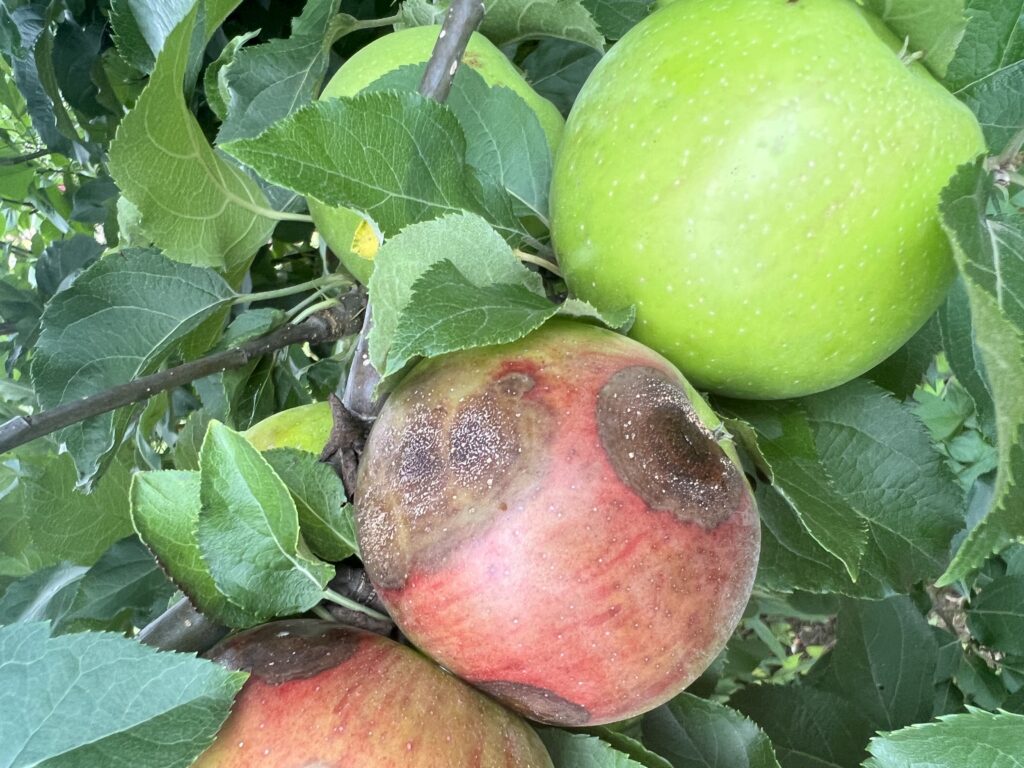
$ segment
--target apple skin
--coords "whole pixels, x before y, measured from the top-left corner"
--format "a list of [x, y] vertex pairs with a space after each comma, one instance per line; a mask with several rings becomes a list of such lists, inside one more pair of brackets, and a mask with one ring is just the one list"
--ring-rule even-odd
[[319, 455], [324, 449], [330, 437], [333, 426], [333, 416], [330, 402], [318, 402], [292, 408], [276, 413], [257, 423], [242, 433], [254, 447], [261, 452], [277, 448], [295, 448]]
[[[370, 43], [348, 59], [323, 89], [320, 99], [354, 96], [388, 73], [405, 65], [425, 63], [429, 59], [441, 29], [439, 25], [406, 28], [386, 35]], [[473, 33], [463, 58], [463, 64], [475, 70], [488, 85], [508, 87], [520, 96], [535, 113], [546, 136], [553, 155], [559, 143], [564, 126], [564, 119], [554, 104], [537, 94], [510, 60], [482, 34]], [[350, 272], [365, 285], [372, 273], [373, 261], [353, 252], [351, 247], [356, 230], [363, 217], [349, 209], [332, 207], [311, 198], [308, 202], [311, 215], [321, 236]]]
[[267, 624], [226, 639], [209, 654], [225, 666], [251, 672], [214, 744], [193, 764], [197, 768], [239, 768], [264, 765], [276, 768], [513, 768], [551, 768], [551, 761], [539, 738], [524, 721], [444, 671], [416, 651], [378, 635], [333, 623], [314, 620], [289, 620]]
[[939, 194], [956, 168], [984, 151], [983, 135], [974, 116], [918, 63], [906, 65], [898, 55], [903, 43], [849, 0], [674, 0], [634, 27], [598, 64], [573, 107], [556, 161], [552, 192], [552, 234], [567, 283], [574, 294], [603, 306], [637, 305], [637, 321], [631, 335], [670, 358], [695, 386], [731, 396], [768, 399], [801, 396], [836, 386], [870, 369], [905, 343], [941, 303], [956, 270], [938, 215]]
[[747, 604], [756, 568], [760, 538], [757, 511], [728, 439], [714, 441], [715, 415], [666, 359], [627, 337], [583, 323], [555, 320], [516, 343], [454, 353], [418, 364], [393, 392], [373, 428], [361, 462], [356, 492], [357, 530], [366, 571], [397, 624], [414, 644], [451, 671], [534, 720], [566, 726], [597, 725], [640, 714], [670, 699], [702, 672], [726, 643]]

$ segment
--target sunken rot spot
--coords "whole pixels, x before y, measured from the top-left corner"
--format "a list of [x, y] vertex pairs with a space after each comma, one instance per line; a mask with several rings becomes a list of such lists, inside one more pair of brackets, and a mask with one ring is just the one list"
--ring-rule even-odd
[[473, 685], [515, 710], [537, 721], [566, 726], [584, 726], [591, 720], [591, 713], [583, 706], [568, 700], [546, 689], [522, 683], [507, 681], [474, 681]]
[[601, 389], [597, 401], [598, 431], [602, 445], [619, 478], [653, 509], [671, 512], [683, 521], [695, 523], [712, 530], [744, 504], [746, 489], [740, 470], [733, 464], [698, 417], [685, 393], [662, 372], [647, 366], [630, 366], [615, 373]]
[[374, 584], [386, 588], [401, 588], [413, 566], [429, 569], [442, 561], [445, 555], [488, 526], [493, 517], [509, 510], [508, 500], [516, 496], [523, 486], [535, 481], [541, 453], [525, 447], [543, 445], [548, 422], [544, 408], [526, 397], [535, 385], [533, 378], [519, 371], [497, 376], [483, 391], [460, 399], [446, 398], [447, 388], [438, 381], [444, 370], [438, 369], [420, 378], [400, 397], [410, 406], [388, 411], [374, 428], [361, 466], [356, 498], [357, 518], [364, 562]]
[[369, 635], [362, 631], [327, 622], [303, 620], [292, 620], [269, 623], [227, 638], [206, 654], [211, 659], [230, 669], [243, 670], [271, 685], [276, 685], [293, 680], [310, 678], [345, 661], [355, 653], [363, 637]]

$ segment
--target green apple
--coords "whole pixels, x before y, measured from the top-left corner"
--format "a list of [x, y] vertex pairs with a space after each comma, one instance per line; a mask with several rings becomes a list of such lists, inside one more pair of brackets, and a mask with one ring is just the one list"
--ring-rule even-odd
[[413, 369], [390, 396], [372, 430], [360, 464], [355, 507], [360, 550], [370, 579], [405, 635], [446, 668], [532, 719], [567, 726], [598, 725], [638, 715], [670, 699], [703, 672], [725, 645], [748, 601], [757, 565], [760, 531], [755, 504], [728, 440], [717, 434], [717, 417], [668, 360], [627, 337], [583, 323], [558, 320], [515, 343], [453, 353], [424, 362]]
[[919, 64], [900, 54], [904, 44], [851, 0], [674, 0], [636, 26], [600, 61], [573, 107], [556, 163], [552, 195], [552, 232], [558, 256], [572, 293], [603, 306], [636, 305], [637, 319], [632, 335], [671, 359], [696, 386], [732, 396], [770, 399], [799, 396], [834, 387], [868, 370], [899, 348], [937, 308], [955, 275], [953, 259], [937, 215], [939, 194], [957, 167], [985, 150], [977, 119]]
[[409, 768], [551, 768], [551, 761], [537, 735], [525, 722], [446, 672], [415, 651], [386, 638], [330, 622], [292, 619], [264, 625], [225, 640], [209, 654], [225, 666], [250, 672], [230, 715], [211, 747], [195, 763], [196, 768], [249, 768], [256, 765], [277, 768], [379, 768], [403, 766]]
[[288, 409], [272, 415], [254, 425], [242, 433], [257, 450], [265, 451], [277, 448], [295, 448], [319, 455], [325, 447], [330, 437], [333, 427], [333, 416], [330, 402], [318, 402]]
[[[422, 26], [400, 30], [375, 40], [347, 60], [325, 87], [320, 99], [354, 96], [388, 73], [405, 65], [425, 63], [429, 58], [440, 33], [440, 26]], [[544, 131], [553, 154], [559, 142], [564, 125], [562, 115], [553, 104], [536, 93], [509, 59], [483, 35], [474, 32], [469, 42], [463, 60], [464, 65], [471, 67], [491, 86], [504, 86], [518, 94], [535, 113]], [[374, 251], [373, 247], [352, 250], [353, 241], [364, 219], [350, 209], [330, 207], [316, 200], [309, 200], [310, 212], [322, 237], [354, 276], [365, 284], [372, 272]]]

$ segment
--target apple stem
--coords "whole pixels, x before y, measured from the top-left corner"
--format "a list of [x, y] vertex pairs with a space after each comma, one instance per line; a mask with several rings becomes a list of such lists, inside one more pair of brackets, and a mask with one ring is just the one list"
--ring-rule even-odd
[[300, 323], [310, 316], [320, 311], [338, 305], [338, 300], [334, 298], [327, 298], [299, 312], [291, 322], [296, 323]]
[[323, 593], [324, 599], [339, 605], [364, 614], [376, 619], [389, 622], [392, 620], [388, 616], [358, 602], [344, 596], [330, 589], [325, 589]]
[[1017, 132], [1003, 151], [994, 161], [995, 168], [1011, 171], [1017, 171], [1016, 165], [1018, 156], [1024, 148], [1024, 127]]
[[308, 291], [331, 287], [342, 287], [351, 285], [351, 280], [346, 276], [339, 274], [331, 274], [307, 282], [269, 291], [245, 294], [238, 294], [235, 303], [243, 303], [260, 302], [289, 296]]
[[400, 23], [403, 19], [402, 13], [391, 16], [375, 19], [361, 20], [357, 21], [355, 25], [351, 28], [351, 31], [357, 31], [384, 27]]
[[564, 277], [556, 264], [542, 257], [516, 249], [515, 254], [520, 261], [533, 264], [543, 268], [560, 278]]
[[337, 623], [337, 621], [333, 615], [325, 608], [321, 605], [317, 604], [311, 610], [317, 617], [328, 622]]

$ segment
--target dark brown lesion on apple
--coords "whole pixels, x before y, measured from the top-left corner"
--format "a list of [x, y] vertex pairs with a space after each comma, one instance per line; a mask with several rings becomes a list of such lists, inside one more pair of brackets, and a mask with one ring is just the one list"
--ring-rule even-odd
[[747, 493], [742, 474], [725, 453], [708, 428], [702, 424], [685, 392], [662, 371], [647, 366], [631, 366], [614, 373], [600, 391], [597, 404], [598, 431], [602, 445], [618, 477], [652, 509], [671, 512], [682, 521], [696, 523], [707, 529], [715, 528], [745, 504]]
[[521, 372], [508, 372], [496, 377], [482, 392], [459, 400], [447, 398], [447, 386], [440, 386], [429, 376], [420, 378], [402, 398], [413, 404], [375, 426], [357, 485], [356, 510], [364, 563], [373, 582], [382, 589], [400, 589], [412, 569], [436, 567], [449, 553], [488, 526], [496, 516], [510, 512], [527, 484], [537, 482], [537, 467], [544, 460], [542, 449], [549, 424], [544, 407], [526, 397], [535, 385], [532, 377]]
[[307, 620], [285, 620], [271, 623], [228, 638], [209, 651], [205, 656], [231, 669], [247, 671], [254, 677], [275, 686], [293, 680], [310, 678], [341, 663], [355, 654], [361, 643], [375, 636], [362, 631], [323, 621]]
[[565, 726], [582, 726], [591, 721], [591, 715], [588, 709], [581, 705], [564, 698], [547, 689], [523, 683], [508, 681], [474, 681], [473, 685], [511, 708], [536, 721]]

